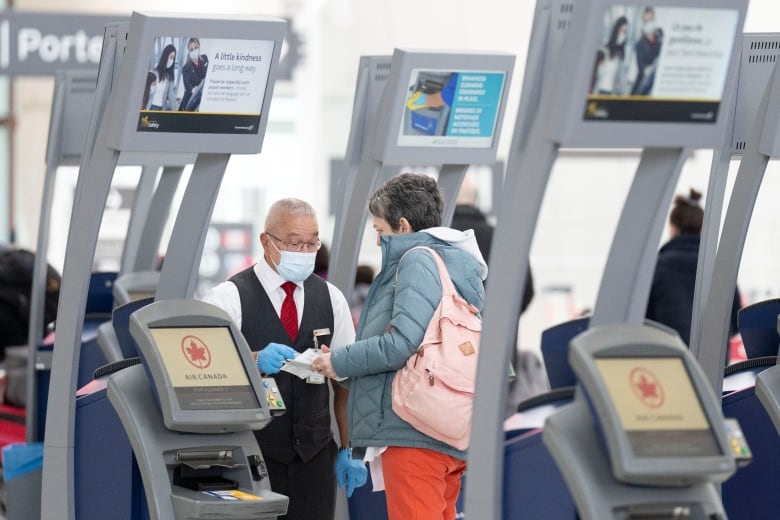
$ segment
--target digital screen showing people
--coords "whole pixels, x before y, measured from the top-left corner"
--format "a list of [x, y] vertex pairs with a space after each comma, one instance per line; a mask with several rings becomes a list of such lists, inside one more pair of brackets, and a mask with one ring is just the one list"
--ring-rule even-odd
[[153, 43], [140, 102], [137, 130], [145, 132], [166, 132], [240, 134], [257, 134], [274, 47], [274, 41], [256, 40], [218, 39], [194, 37], [156, 37]]
[[649, 358], [601, 358], [595, 360], [596, 366], [606, 386], [622, 427], [626, 433], [635, 455], [639, 457], [666, 456], [716, 456], [722, 454], [683, 362], [679, 357]]
[[260, 407], [242, 363], [230, 331], [227, 327], [156, 327], [150, 329], [164, 366], [182, 410], [203, 410], [250, 409]]
[[411, 74], [407, 96], [403, 110], [403, 117], [398, 139], [398, 146], [416, 146], [488, 148], [492, 147], [505, 78], [504, 72], [423, 70], [415, 69]]
[[739, 16], [738, 10], [725, 9], [637, 6], [611, 6], [606, 10], [594, 58], [584, 116], [585, 120], [712, 123], [716, 122], [729, 64]]

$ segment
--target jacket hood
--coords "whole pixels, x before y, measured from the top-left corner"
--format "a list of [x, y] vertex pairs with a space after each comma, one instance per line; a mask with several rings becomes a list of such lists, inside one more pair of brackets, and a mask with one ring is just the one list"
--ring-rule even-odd
[[488, 267], [479, 249], [474, 233], [472, 229], [462, 231], [447, 227], [434, 227], [425, 229], [419, 231], [428, 234], [440, 240], [460, 249], [474, 257], [482, 268], [480, 276], [483, 281], [487, 278]]

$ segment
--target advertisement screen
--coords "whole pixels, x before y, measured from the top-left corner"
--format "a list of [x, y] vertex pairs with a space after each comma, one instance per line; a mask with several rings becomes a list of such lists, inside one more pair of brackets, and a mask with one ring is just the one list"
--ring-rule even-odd
[[274, 41], [256, 40], [201, 38], [187, 36], [173, 37], [155, 37], [143, 84], [137, 85], [139, 111], [136, 130], [140, 132], [212, 133], [217, 134], [257, 134], [274, 48]]
[[715, 456], [722, 455], [696, 392], [681, 358], [677, 357], [641, 358], [596, 358], [595, 363], [617, 412], [618, 418], [636, 456]]
[[584, 120], [623, 121], [685, 122], [711, 124], [717, 121], [740, 12], [734, 9], [634, 6], [613, 5], [606, 10], [592, 60], [592, 71], [584, 112]]
[[413, 69], [408, 82], [408, 94], [404, 102], [402, 122], [397, 141], [398, 146], [411, 147], [443, 147], [490, 148], [493, 143], [505, 80], [505, 72]]
[[259, 405], [229, 328], [221, 327], [156, 327], [150, 329], [169, 380], [182, 410], [214, 410], [259, 408]]

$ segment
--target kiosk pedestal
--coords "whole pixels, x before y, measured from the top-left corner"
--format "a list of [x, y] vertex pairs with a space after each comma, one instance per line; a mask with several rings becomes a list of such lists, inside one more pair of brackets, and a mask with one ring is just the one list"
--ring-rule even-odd
[[549, 418], [545, 424], [544, 440], [552, 445], [551, 450], [560, 452], [559, 457], [568, 459], [572, 467], [576, 468], [578, 484], [568, 486], [575, 494], [581, 518], [605, 519], [660, 518], [722, 519], [726, 518], [716, 486], [712, 482], [684, 488], [664, 488], [631, 486], [616, 481], [611, 472], [609, 458], [603, 449], [599, 449], [600, 442], [587, 405], [582, 401], [566, 407]]
[[113, 375], [108, 382], [108, 397], [115, 408], [131, 442], [143, 476], [145, 490], [152, 518], [165, 519], [272, 519], [286, 513], [288, 500], [286, 496], [272, 492], [265, 468], [264, 460], [251, 431], [215, 434], [186, 434], [168, 430], [165, 426], [143, 367], [133, 366]]

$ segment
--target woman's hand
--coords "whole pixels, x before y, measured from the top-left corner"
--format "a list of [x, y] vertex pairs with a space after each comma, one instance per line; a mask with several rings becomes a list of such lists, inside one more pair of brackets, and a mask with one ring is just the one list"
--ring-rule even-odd
[[330, 357], [331, 356], [329, 347], [324, 344], [321, 348], [323, 353], [312, 360], [312, 369], [316, 372], [324, 375], [330, 378], [337, 378], [338, 376], [333, 368]]

